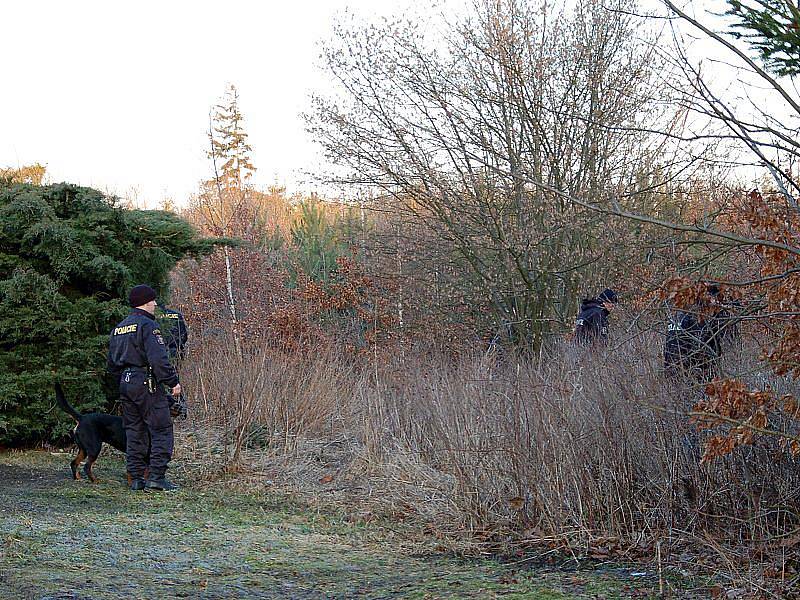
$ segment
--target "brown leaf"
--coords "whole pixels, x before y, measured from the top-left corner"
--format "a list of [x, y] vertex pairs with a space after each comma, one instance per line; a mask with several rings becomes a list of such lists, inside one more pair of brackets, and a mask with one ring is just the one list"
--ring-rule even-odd
[[512, 508], [516, 510], [520, 510], [523, 507], [524, 503], [524, 499], [521, 497], [513, 497], [508, 500], [508, 501]]

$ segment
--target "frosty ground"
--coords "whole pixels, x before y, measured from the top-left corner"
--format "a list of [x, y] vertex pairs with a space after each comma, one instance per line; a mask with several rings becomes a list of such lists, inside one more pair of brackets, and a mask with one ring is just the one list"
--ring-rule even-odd
[[[272, 491], [244, 492], [225, 486], [183, 484], [183, 490], [172, 494], [130, 493], [123, 482], [124, 464], [118, 456], [103, 456], [99, 472], [107, 477], [95, 485], [67, 478], [69, 454], [41, 452], [0, 453], [0, 598], [77, 600], [131, 598], [532, 598], [621, 598], [654, 596], [658, 589], [653, 577], [639, 576], [634, 567], [576, 570], [536, 567], [495, 560], [467, 560], [420, 550], [420, 534], [392, 523], [355, 524], [335, 511], [326, 512]], [[680, 595], [690, 598], [694, 593], [686, 588]]]

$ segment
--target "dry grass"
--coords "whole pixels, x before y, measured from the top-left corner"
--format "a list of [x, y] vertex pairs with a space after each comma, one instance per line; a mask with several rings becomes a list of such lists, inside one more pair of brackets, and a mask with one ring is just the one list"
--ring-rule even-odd
[[[432, 354], [354, 361], [323, 348], [304, 356], [288, 356], [268, 347], [239, 359], [230, 348], [208, 348], [192, 361], [184, 377], [191, 394], [193, 419], [184, 428], [182, 450], [191, 464], [238, 470], [242, 480], [290, 487], [330, 502], [348, 503], [354, 517], [368, 519], [377, 514], [421, 521], [447, 545], [495, 550], [524, 546], [596, 556], [655, 556], [659, 547], [665, 560], [682, 556], [696, 563], [698, 547], [743, 566], [776, 555], [768, 549], [796, 532], [800, 474], [795, 460], [764, 444], [707, 465], [699, 465], [703, 437], [692, 429], [684, 415], [700, 391], [663, 377], [660, 371], [660, 340], [645, 334], [614, 349], [595, 353], [566, 346], [551, 347], [544, 359], [487, 354], [454, 356]], [[754, 382], [785, 388], [791, 384], [771, 379], [744, 352], [729, 359]], [[791, 578], [796, 562], [783, 544], [783, 578]]]

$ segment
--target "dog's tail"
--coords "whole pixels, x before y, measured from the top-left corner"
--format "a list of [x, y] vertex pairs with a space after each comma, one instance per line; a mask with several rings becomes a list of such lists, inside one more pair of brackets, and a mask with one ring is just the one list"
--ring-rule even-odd
[[68, 403], [61, 386], [58, 382], [55, 385], [56, 400], [60, 408], [71, 416], [78, 422], [82, 420], [82, 415]]

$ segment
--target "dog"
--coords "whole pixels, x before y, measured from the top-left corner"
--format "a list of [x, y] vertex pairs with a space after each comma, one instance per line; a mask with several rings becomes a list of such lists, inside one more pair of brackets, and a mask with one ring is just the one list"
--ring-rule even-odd
[[[103, 413], [95, 413], [81, 414], [69, 404], [59, 383], [55, 383], [56, 400], [60, 408], [76, 421], [76, 425], [73, 431], [73, 438], [78, 448], [78, 453], [70, 463], [73, 479], [80, 481], [81, 477], [79, 469], [81, 462], [86, 459], [83, 469], [83, 473], [88, 480], [96, 484], [98, 480], [93, 473], [93, 466], [101, 451], [103, 443], [107, 443], [121, 452], [126, 453], [127, 438], [122, 417]], [[128, 485], [131, 484], [131, 475], [127, 472]]]

